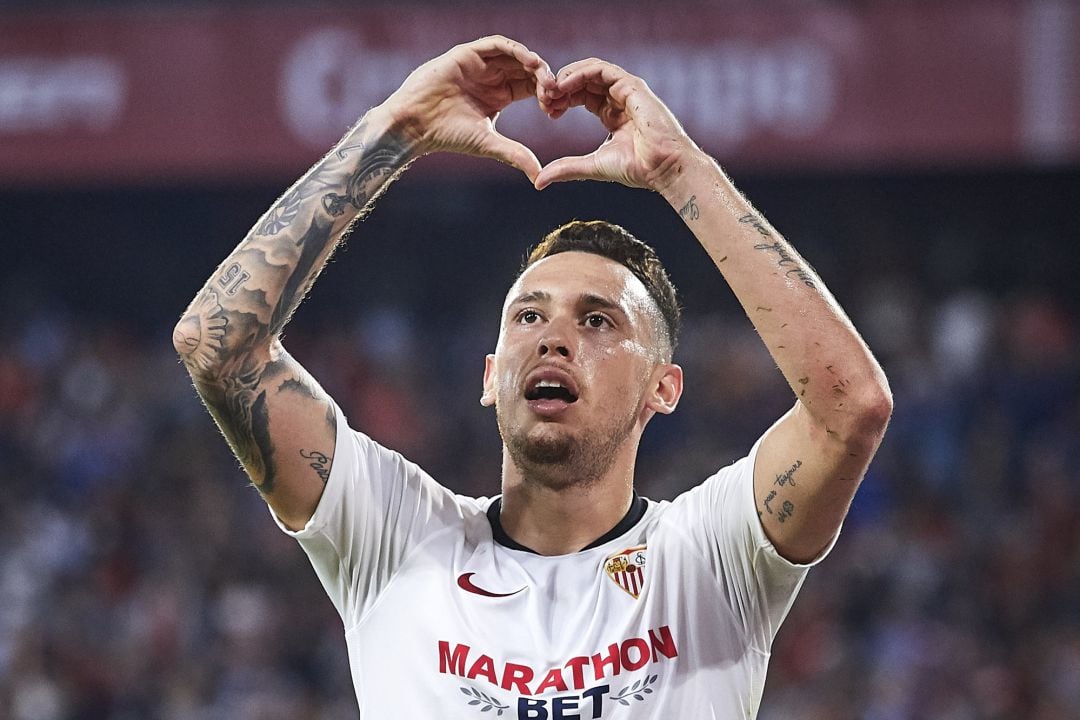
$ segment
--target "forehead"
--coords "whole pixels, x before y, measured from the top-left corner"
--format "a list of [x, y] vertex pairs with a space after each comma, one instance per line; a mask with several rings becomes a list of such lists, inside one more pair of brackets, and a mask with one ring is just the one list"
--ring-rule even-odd
[[641, 312], [651, 317], [656, 316], [658, 312], [643, 283], [626, 267], [615, 261], [597, 254], [577, 251], [569, 251], [547, 257], [535, 263], [525, 270], [509, 290], [504, 305], [504, 312], [520, 295], [536, 292], [547, 292], [554, 301], [566, 300], [573, 301], [585, 295], [597, 295], [612, 301], [629, 313]]

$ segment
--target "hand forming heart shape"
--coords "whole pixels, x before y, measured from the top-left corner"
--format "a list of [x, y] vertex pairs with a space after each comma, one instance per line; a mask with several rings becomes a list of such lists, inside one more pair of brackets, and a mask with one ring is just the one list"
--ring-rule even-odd
[[[587, 179], [618, 182], [627, 186], [663, 190], [680, 171], [689, 154], [700, 152], [670, 111], [643, 80], [610, 63], [593, 57], [566, 65], [555, 76], [542, 58], [520, 43], [501, 36], [492, 36], [458, 46], [418, 67], [386, 102], [386, 108], [415, 142], [418, 154], [446, 151], [494, 158], [522, 170], [539, 190], [554, 182]], [[595, 151], [585, 155], [559, 158], [542, 167], [535, 154], [526, 145], [501, 135], [494, 126], [500, 112], [512, 103], [533, 95], [549, 118], [558, 119], [571, 107], [582, 106], [598, 117], [610, 134]]]

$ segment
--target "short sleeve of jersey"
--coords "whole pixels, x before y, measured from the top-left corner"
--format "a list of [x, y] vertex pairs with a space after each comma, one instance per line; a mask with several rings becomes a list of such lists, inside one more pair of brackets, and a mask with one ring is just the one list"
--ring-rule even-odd
[[682, 494], [672, 503], [673, 519], [682, 525], [681, 533], [706, 555], [716, 580], [720, 584], [723, 597], [754, 648], [767, 654], [779, 627], [790, 608], [810, 567], [821, 561], [831, 549], [832, 544], [809, 564], [794, 563], [782, 557], [765, 534], [756, 511], [753, 486], [754, 463], [761, 440], [759, 439], [747, 456], [717, 472], [700, 485]]
[[375, 601], [410, 552], [427, 538], [450, 525], [462, 523], [462, 515], [459, 498], [399, 454], [380, 445], [365, 435], [350, 429], [342, 411], [335, 405], [337, 428], [335, 450], [330, 475], [314, 514], [300, 531], [289, 531], [275, 515], [274, 520], [283, 531], [296, 538], [308, 556], [319, 579], [343, 619], [346, 631], [355, 626]]

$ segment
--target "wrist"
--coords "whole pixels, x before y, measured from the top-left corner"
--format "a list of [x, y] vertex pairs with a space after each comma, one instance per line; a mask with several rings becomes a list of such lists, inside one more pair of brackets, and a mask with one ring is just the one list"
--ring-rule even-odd
[[374, 107], [366, 113], [356, 128], [363, 126], [365, 135], [372, 137], [392, 137], [397, 141], [395, 145], [405, 151], [402, 160], [408, 161], [412, 160], [426, 153], [422, 142], [423, 134], [415, 121], [411, 120], [408, 114], [396, 111], [393, 103], [389, 100]]
[[680, 211], [692, 196], [703, 197], [719, 182], [727, 178], [716, 162], [696, 146], [682, 156], [669, 175], [667, 182], [655, 189], [675, 210]]
[[699, 149], [695, 148], [696, 152], [690, 154], [680, 163], [671, 176], [671, 180], [658, 191], [672, 208], [685, 220], [695, 220], [698, 212], [697, 205], [716, 195], [717, 191], [724, 195], [724, 188], [730, 186], [730, 181], [717, 162]]

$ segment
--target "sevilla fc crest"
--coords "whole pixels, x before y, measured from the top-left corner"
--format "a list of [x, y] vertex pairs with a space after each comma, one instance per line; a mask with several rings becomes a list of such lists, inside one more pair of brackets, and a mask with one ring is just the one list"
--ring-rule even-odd
[[625, 549], [608, 557], [605, 563], [605, 572], [614, 582], [634, 599], [638, 598], [644, 585], [646, 558], [646, 546], [642, 545]]

